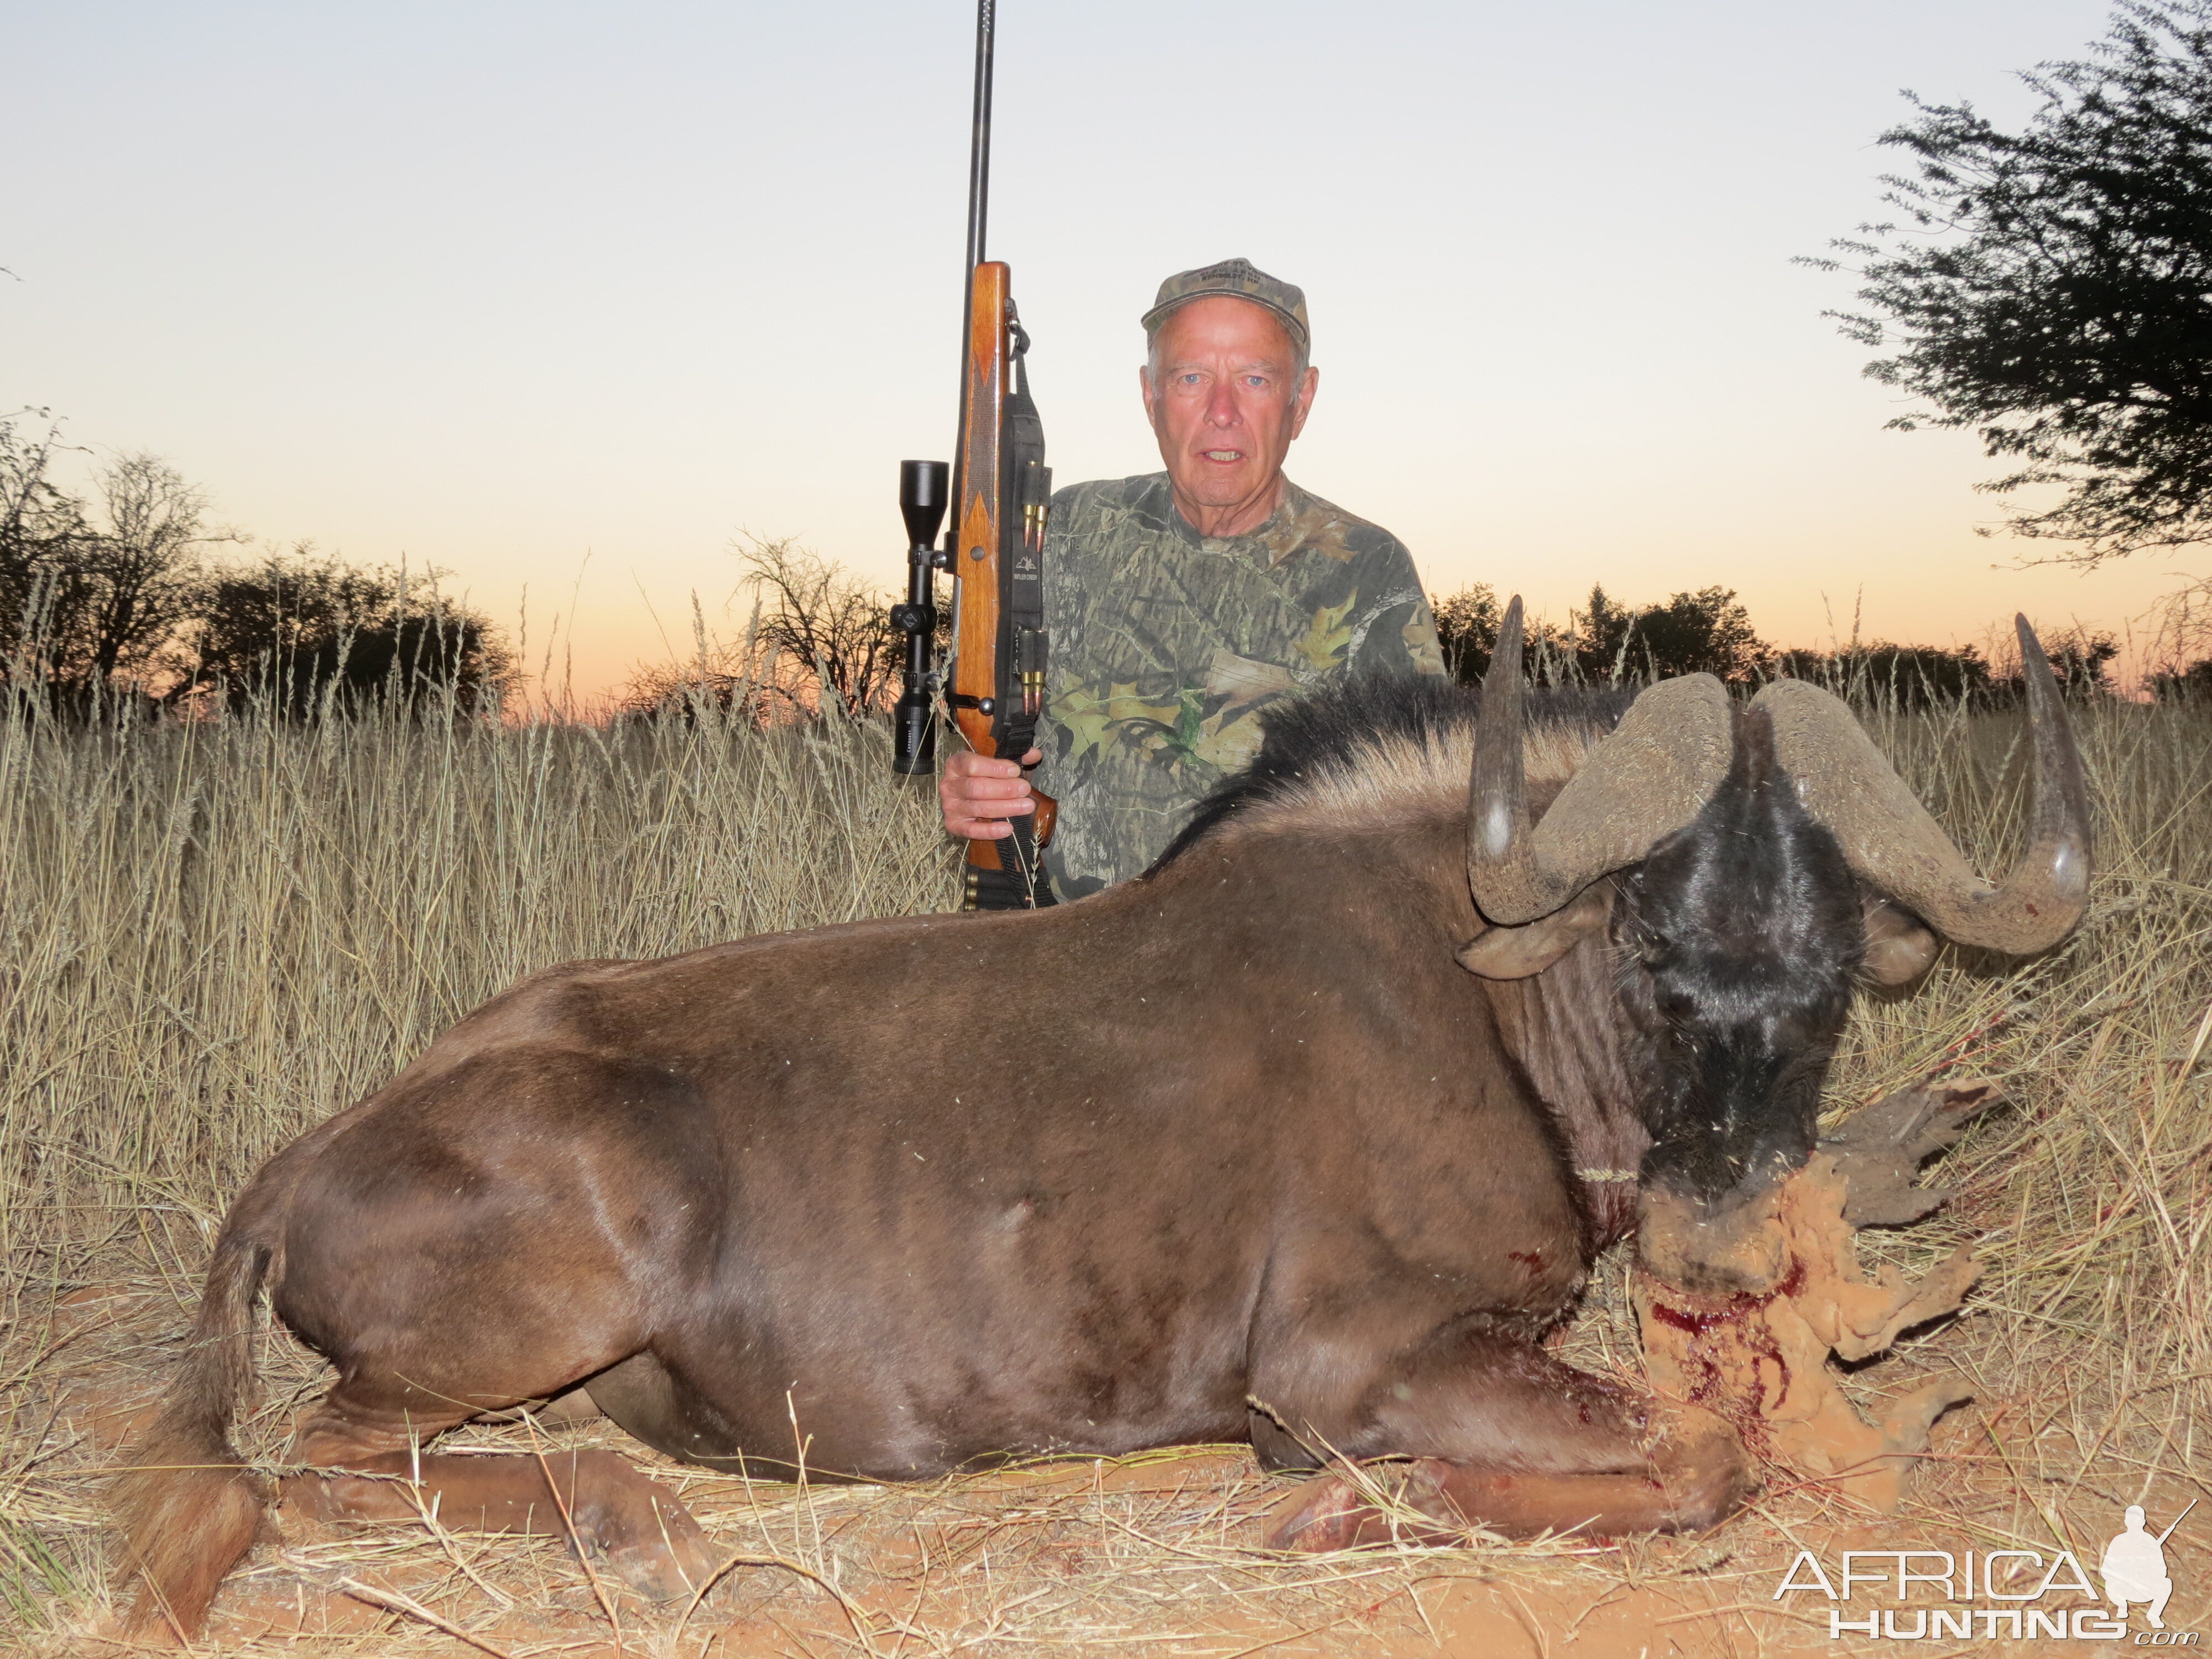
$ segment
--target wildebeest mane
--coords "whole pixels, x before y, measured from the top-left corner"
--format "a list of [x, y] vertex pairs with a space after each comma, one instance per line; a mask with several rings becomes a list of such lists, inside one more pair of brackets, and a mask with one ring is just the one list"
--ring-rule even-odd
[[[1307, 696], [1280, 700], [1261, 712], [1262, 739], [1259, 751], [1244, 769], [1224, 780], [1200, 801], [1193, 816], [1146, 874], [1156, 873], [1222, 824], [1323, 784], [1413, 752], [1469, 753], [1480, 703], [1480, 690], [1431, 675], [1346, 675]], [[1557, 688], [1534, 690], [1523, 706], [1529, 738], [1571, 729], [1594, 737], [1614, 726], [1632, 701], [1633, 693]], [[1531, 776], [1540, 769], [1532, 755]]]

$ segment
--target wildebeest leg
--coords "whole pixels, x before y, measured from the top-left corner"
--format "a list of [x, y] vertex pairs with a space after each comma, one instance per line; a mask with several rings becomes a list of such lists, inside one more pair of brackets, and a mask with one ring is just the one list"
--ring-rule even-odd
[[586, 1387], [577, 1387], [553, 1398], [537, 1414], [541, 1421], [557, 1423], [572, 1423], [598, 1419], [605, 1414]]
[[416, 1522], [431, 1510], [441, 1525], [455, 1530], [568, 1536], [576, 1547], [593, 1553], [634, 1589], [657, 1601], [688, 1595], [707, 1582], [716, 1559], [701, 1528], [674, 1494], [611, 1450], [548, 1451], [543, 1455], [458, 1455], [419, 1453], [420, 1442], [453, 1425], [423, 1419], [418, 1412], [405, 1424], [350, 1404], [341, 1384], [303, 1426], [296, 1455], [317, 1472], [285, 1477], [280, 1486], [280, 1503], [295, 1513], [328, 1522]]
[[1694, 1530], [1717, 1523], [1735, 1508], [1751, 1486], [1750, 1465], [1733, 1432], [1716, 1417], [1693, 1410], [1659, 1413], [1648, 1397], [1559, 1363], [1526, 1340], [1463, 1330], [1442, 1333], [1320, 1413], [1301, 1413], [1296, 1401], [1269, 1401], [1281, 1421], [1255, 1423], [1255, 1446], [1272, 1467], [1297, 1467], [1331, 1450], [1347, 1458], [1412, 1457], [1404, 1501], [1439, 1527], [1395, 1526], [1345, 1476], [1328, 1476], [1301, 1487], [1282, 1507], [1273, 1541], [1279, 1547], [1336, 1548], [1389, 1540], [1439, 1541], [1472, 1522], [1516, 1534], [1576, 1529], [1600, 1536], [1647, 1530]]
[[542, 1401], [532, 1401], [514, 1407], [478, 1412], [471, 1421], [500, 1423], [514, 1422], [528, 1415], [542, 1424], [568, 1424], [599, 1419], [606, 1414], [593, 1397], [587, 1386], [578, 1386]]

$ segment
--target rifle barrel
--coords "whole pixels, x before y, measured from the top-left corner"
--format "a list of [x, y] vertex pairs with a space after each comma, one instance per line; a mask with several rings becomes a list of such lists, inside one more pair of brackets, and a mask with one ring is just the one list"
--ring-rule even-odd
[[[975, 270], [983, 261], [987, 223], [996, 0], [978, 0], [973, 102], [969, 209], [960, 336], [958, 432], [965, 436], [969, 416], [969, 332]], [[951, 498], [956, 502], [963, 500], [964, 476], [960, 457], [961, 445], [955, 444]], [[956, 507], [952, 529], [957, 532], [958, 511]]]
[[994, 0], [978, 0], [966, 264], [969, 271], [983, 262], [988, 204], [994, 37]]
[[2197, 1500], [2192, 1498], [2189, 1504], [2176, 1519], [2165, 1531], [2159, 1534], [2157, 1541], [2162, 1546], [2189, 1513], [2196, 1505]]

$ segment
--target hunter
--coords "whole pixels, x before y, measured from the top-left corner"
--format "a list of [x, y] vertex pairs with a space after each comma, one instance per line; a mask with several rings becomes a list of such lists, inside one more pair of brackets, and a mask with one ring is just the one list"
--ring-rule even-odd
[[1250, 759], [1260, 744], [1259, 712], [1273, 700], [1342, 673], [1445, 673], [1431, 611], [1409, 551], [1390, 533], [1305, 491], [1284, 476], [1283, 461], [1310, 415], [1316, 385], [1304, 291], [1236, 258], [1168, 277], [1142, 321], [1148, 343], [1139, 387], [1165, 471], [1076, 484], [1054, 495], [1046, 546], [1044, 610], [1049, 637], [1046, 708], [1039, 743], [1021, 763], [961, 751], [949, 758], [939, 787], [945, 829], [961, 840], [1006, 836], [1006, 819], [1033, 811], [1033, 787], [1060, 801], [1058, 828], [1043, 860], [1055, 899], [1067, 901], [1142, 872], [1163, 852], [1209, 788]]

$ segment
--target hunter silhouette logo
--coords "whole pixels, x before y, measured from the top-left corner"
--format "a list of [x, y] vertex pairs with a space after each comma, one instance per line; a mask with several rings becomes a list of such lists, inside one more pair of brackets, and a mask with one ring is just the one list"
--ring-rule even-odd
[[2164, 1532], [2153, 1535], [2147, 1531], [2145, 1511], [2140, 1505], [2130, 1505], [2124, 1513], [2125, 1529], [2110, 1540], [2100, 1565], [2106, 1597], [2113, 1605], [2117, 1619], [2126, 1620], [2130, 1603], [2143, 1603], [2148, 1625], [2154, 1630], [2165, 1629], [2162, 1614], [2174, 1588], [2166, 1569], [2163, 1546], [2197, 1504], [2194, 1499]]

